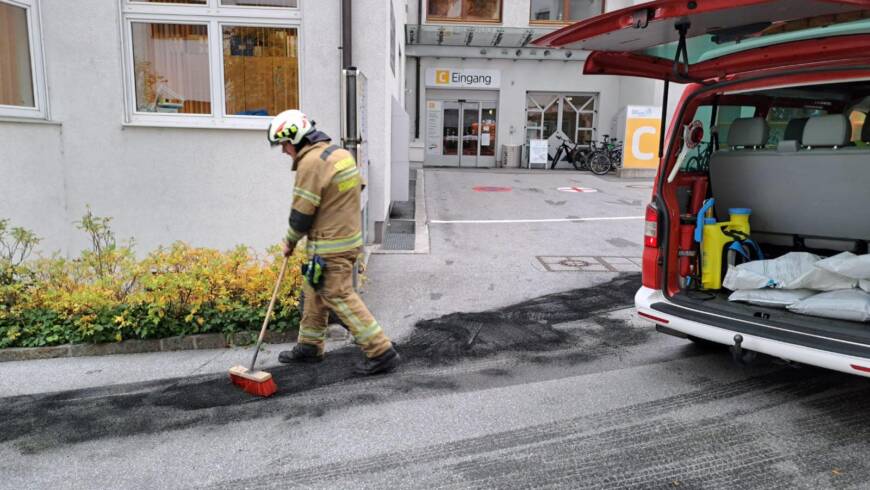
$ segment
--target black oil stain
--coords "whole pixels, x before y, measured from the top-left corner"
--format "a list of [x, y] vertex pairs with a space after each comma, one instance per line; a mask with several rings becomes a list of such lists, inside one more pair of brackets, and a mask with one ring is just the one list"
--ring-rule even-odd
[[449, 266], [453, 264], [455, 262], [452, 260], [447, 260], [446, 259], [445, 264]]
[[552, 206], [561, 206], [565, 204], [566, 204], [567, 201], [559, 201], [545, 200], [545, 204], [546, 203]]
[[610, 204], [623, 205], [635, 207], [643, 204], [641, 200], [637, 200], [621, 199], [623, 198], [612, 201], [606, 201]]
[[613, 238], [611, 239], [607, 239], [606, 242], [616, 247], [623, 248], [633, 248], [640, 249], [640, 244], [621, 238]]
[[436, 301], [442, 298], [444, 294], [440, 293], [430, 293], [430, 299], [434, 301]]
[[[282, 416], [289, 421], [304, 417], [323, 417], [328, 411], [383, 402], [399, 395], [431, 396], [460, 389], [460, 378], [399, 372], [379, 379], [375, 393], [369, 383], [361, 383], [352, 368], [363, 357], [354, 345], [329, 352], [324, 362], [314, 365], [282, 365], [268, 368], [280, 390], [267, 400], [253, 397], [233, 386], [225, 374], [212, 374], [52, 393], [2, 398], [0, 443], [13, 442], [22, 453], [35, 453], [61, 446], [106, 438], [158, 433], [200, 426], [218, 426], [265, 417]], [[455, 313], [417, 323], [409, 339], [396, 347], [403, 357], [408, 370], [451, 365], [467, 359], [509, 355], [533, 363], [575, 363], [589, 361], [613, 351], [614, 347], [642, 343], [651, 330], [637, 330], [623, 322], [599, 316], [617, 306], [629, 307], [640, 282], [640, 274], [624, 274], [597, 286], [551, 294], [499, 309], [481, 312]], [[584, 319], [604, 323], [602, 328], [572, 332], [555, 326]], [[329, 405], [305, 393], [331, 386]], [[490, 376], [510, 376], [507, 372], [491, 371]], [[583, 352], [571, 352], [579, 346]]]
[[521, 189], [532, 193], [542, 193], [543, 191], [542, 189], [536, 188], [524, 188], [526, 189]]

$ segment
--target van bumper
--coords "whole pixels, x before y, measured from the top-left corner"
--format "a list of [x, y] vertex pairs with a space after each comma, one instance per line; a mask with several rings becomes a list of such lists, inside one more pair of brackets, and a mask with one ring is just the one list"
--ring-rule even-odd
[[[771, 338], [777, 336], [777, 332], [771, 331], [769, 336], [749, 333], [743, 328], [733, 328], [738, 323], [744, 323], [756, 331], [765, 328], [760, 324], [742, 322], [676, 305], [668, 300], [661, 291], [641, 286], [635, 296], [636, 311], [640, 318], [684, 334], [729, 346], [734, 345], [734, 335], [739, 334], [743, 337], [742, 348], [791, 361], [870, 378], [870, 357], [843, 354], [820, 346], [832, 344], [829, 340], [819, 339], [820, 348], [793, 342]], [[687, 316], [706, 316], [710, 321], [699, 321], [685, 318], [673, 311], [685, 310]], [[859, 348], [870, 350], [870, 346], [852, 345], [851, 350]]]

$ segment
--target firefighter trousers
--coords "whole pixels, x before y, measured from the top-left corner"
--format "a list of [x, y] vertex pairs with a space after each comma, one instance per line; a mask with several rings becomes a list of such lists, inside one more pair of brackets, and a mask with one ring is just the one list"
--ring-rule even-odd
[[333, 311], [349, 329], [356, 343], [369, 358], [377, 357], [387, 351], [392, 345], [382, 328], [369, 311], [353, 287], [353, 270], [358, 253], [356, 250], [342, 253], [321, 256], [325, 263], [324, 282], [322, 287], [315, 291], [307, 281], [303, 281], [304, 298], [303, 313], [299, 331], [298, 342], [318, 346], [319, 353], [323, 353], [326, 339], [329, 310]]

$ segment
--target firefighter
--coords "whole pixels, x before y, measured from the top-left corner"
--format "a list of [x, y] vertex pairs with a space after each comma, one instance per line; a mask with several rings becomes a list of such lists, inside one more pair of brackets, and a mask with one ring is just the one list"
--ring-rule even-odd
[[292, 158], [295, 181], [288, 233], [284, 241], [284, 256], [291, 255], [298, 241], [304, 236], [308, 237], [306, 249], [308, 261], [302, 269], [305, 276], [303, 313], [297, 343], [293, 349], [279, 353], [280, 363], [323, 361], [329, 311], [335, 312], [350, 331], [356, 343], [365, 355], [365, 360], [357, 366], [357, 372], [364, 374], [386, 373], [396, 368], [400, 359], [390, 340], [353, 288], [353, 269], [363, 247], [360, 196], [364, 183], [354, 158], [348, 151], [330, 143], [330, 137], [315, 128], [315, 123], [299, 110], [287, 110], [277, 115], [272, 121], [268, 130], [268, 140], [274, 146], [280, 145], [283, 152]]

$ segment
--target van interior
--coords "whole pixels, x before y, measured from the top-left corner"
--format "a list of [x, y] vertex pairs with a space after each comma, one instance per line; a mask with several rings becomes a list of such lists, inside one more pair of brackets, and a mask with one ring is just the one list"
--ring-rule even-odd
[[[729, 301], [730, 291], [725, 288], [709, 289], [701, 287], [698, 244], [685, 234], [693, 234], [698, 225], [698, 215], [707, 199], [713, 198], [715, 202], [709, 212], [719, 222], [728, 221], [731, 208], [750, 208], [751, 240], [757, 243], [766, 259], [777, 258], [794, 251], [810, 252], [827, 258], [847, 250], [858, 255], [867, 254], [870, 237], [870, 167], [870, 80], [768, 89], [746, 92], [702, 95], [692, 117], [684, 113], [683, 125], [695, 125], [699, 140], [696, 147], [683, 150], [679, 170], [670, 180], [664, 176], [665, 193], [676, 195], [680, 219], [679, 236], [668, 236], [668, 250], [673, 251], [675, 240], [679, 245], [678, 255], [671, 253], [666, 272], [670, 284], [677, 283], [679, 292], [671, 296], [672, 301], [699, 310], [779, 328], [783, 331], [798, 331], [849, 342], [870, 345], [870, 329], [866, 323], [808, 316], [782, 309]], [[721, 275], [725, 276], [729, 260], [723, 259]]]

